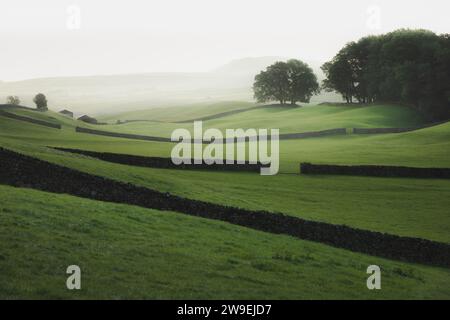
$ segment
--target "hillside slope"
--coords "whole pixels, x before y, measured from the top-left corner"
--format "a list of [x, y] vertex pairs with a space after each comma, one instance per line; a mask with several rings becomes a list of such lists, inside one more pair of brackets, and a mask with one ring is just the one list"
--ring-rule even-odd
[[[279, 129], [281, 134], [322, 130], [335, 128], [370, 127], [413, 127], [424, 123], [423, 119], [417, 112], [405, 107], [389, 105], [377, 105], [368, 107], [348, 106], [332, 106], [324, 105], [316, 106], [298, 107], [271, 105], [254, 107], [254, 105], [236, 102], [194, 106], [190, 108], [181, 107], [140, 111], [108, 117], [107, 120], [124, 120], [128, 119], [139, 120], [154, 120], [154, 122], [145, 121], [133, 122], [117, 125], [109, 125], [102, 128], [102, 130], [156, 136], [169, 137], [175, 128], [185, 128], [193, 132], [193, 120], [208, 117], [203, 123], [204, 131], [208, 128], [216, 128], [224, 131], [230, 128], [253, 128], [257, 129], [270, 128]], [[234, 110], [244, 111], [233, 114], [225, 114]], [[218, 114], [217, 118], [210, 117]]]
[[[173, 144], [106, 137], [77, 133], [70, 127], [64, 126], [61, 130], [53, 129], [0, 117], [0, 145], [27, 154], [83, 171], [194, 199], [257, 210], [266, 210], [280, 212], [311, 220], [350, 225], [359, 228], [408, 236], [416, 236], [445, 242], [449, 241], [449, 216], [443, 208], [448, 208], [449, 181], [391, 178], [387, 179], [354, 177], [310, 177], [299, 175], [299, 162], [306, 161], [317, 163], [340, 163], [397, 164], [413, 166], [427, 166], [450, 167], [449, 159], [450, 141], [448, 137], [450, 130], [449, 124], [401, 134], [371, 135], [353, 135], [284, 141], [280, 145], [281, 167], [278, 176], [264, 177], [251, 173], [231, 173], [170, 170], [136, 167], [110, 163], [90, 158], [49, 149], [44, 146], [55, 146], [100, 151], [169, 157]], [[380, 203], [390, 204], [380, 211]]]
[[[0, 186], [0, 284], [0, 298], [212, 298], [273, 299], [350, 298], [449, 299], [450, 276], [447, 269], [395, 262], [284, 236], [264, 233], [225, 223], [173, 213], [52, 194], [23, 188]], [[97, 136], [75, 132], [74, 127], [84, 124], [49, 111], [44, 113], [13, 108], [10, 112], [63, 125], [61, 130], [0, 116], [0, 146], [80, 171], [192, 199], [253, 210], [273, 211], [308, 220], [347, 225], [356, 228], [450, 243], [450, 180], [329, 176], [306, 176], [298, 174], [298, 162], [394, 164], [450, 167], [450, 123], [405, 133], [372, 135], [346, 135], [284, 141], [280, 143], [281, 170], [277, 176], [265, 177], [254, 173], [197, 171], [145, 168], [111, 163], [84, 156], [54, 150], [46, 146], [56, 146], [98, 151], [168, 157], [174, 144]], [[332, 125], [384, 126], [397, 125], [407, 126], [420, 123], [420, 118], [404, 109], [381, 106], [366, 108], [321, 106], [286, 110], [267, 108], [253, 110], [204, 122], [227, 126], [239, 121], [243, 125], [268, 125], [271, 118], [288, 128], [299, 124], [316, 128]], [[65, 267], [78, 263], [83, 271], [83, 290], [74, 294], [65, 288]], [[379, 264], [383, 271], [383, 290], [375, 292], [365, 288], [366, 269], [369, 264]], [[203, 112], [199, 109], [185, 113], [183, 117]], [[220, 104], [215, 111], [230, 107]], [[156, 133], [165, 134], [155, 126]]]
[[[0, 298], [97, 299], [298, 299], [324, 298], [383, 299], [391, 298], [414, 299], [444, 299], [450, 296], [449, 270], [395, 262], [353, 253], [287, 237], [267, 234], [223, 223], [171, 213], [81, 199], [74, 197], [0, 186], [0, 269]], [[378, 264], [383, 267], [383, 291], [369, 290], [365, 287], [367, 265]], [[65, 286], [66, 278], [65, 269], [71, 264], [78, 264], [82, 271], [82, 291], [68, 291]]]

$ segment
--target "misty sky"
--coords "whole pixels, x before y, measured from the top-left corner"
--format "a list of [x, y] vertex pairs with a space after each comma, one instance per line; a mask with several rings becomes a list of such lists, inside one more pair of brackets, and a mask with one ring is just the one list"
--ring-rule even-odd
[[0, 0], [0, 37], [1, 43], [0, 58], [0, 80], [16, 80], [40, 77], [171, 71], [208, 71], [228, 62], [233, 59], [256, 56], [282, 56], [322, 62], [330, 58], [347, 42], [368, 34], [384, 33], [401, 27], [429, 29], [438, 33], [450, 33], [449, 2], [442, 0], [397, 0], [393, 1], [375, 0], [317, 0], [311, 1], [291, 0], [61, 0]]

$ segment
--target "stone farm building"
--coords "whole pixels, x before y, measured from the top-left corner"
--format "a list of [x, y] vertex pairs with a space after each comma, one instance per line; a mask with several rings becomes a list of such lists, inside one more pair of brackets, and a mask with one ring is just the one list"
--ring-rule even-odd
[[74, 115], [73, 112], [72, 112], [68, 110], [64, 109], [65, 110], [61, 110], [59, 113], [69, 117], [73, 118]]
[[98, 124], [98, 123], [97, 119], [91, 117], [87, 115], [84, 115], [80, 117], [79, 116], [78, 120], [88, 123], [93, 124]]

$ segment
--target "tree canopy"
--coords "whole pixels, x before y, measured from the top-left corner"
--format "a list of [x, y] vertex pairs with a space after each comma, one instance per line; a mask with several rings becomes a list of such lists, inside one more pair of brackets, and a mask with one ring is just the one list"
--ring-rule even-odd
[[361, 103], [382, 102], [392, 102], [405, 104], [414, 107], [432, 119], [446, 119], [450, 117], [450, 38], [448, 34], [438, 35], [426, 30], [410, 30], [402, 29], [382, 35], [365, 37], [356, 42], [349, 43], [337, 53], [333, 59], [321, 66], [327, 78], [323, 81], [322, 87], [326, 90], [339, 92], [347, 102], [357, 101]]
[[20, 101], [21, 102], [19, 97], [17, 96], [8, 96], [7, 99], [6, 98], [8, 104], [15, 105], [20, 105]]
[[319, 93], [319, 85], [316, 77], [311, 68], [303, 62], [298, 60], [293, 59], [286, 62], [277, 62], [268, 67], [263, 71], [256, 75], [253, 87], [255, 99], [259, 102], [278, 101], [282, 104], [286, 104], [288, 101], [292, 104], [299, 102], [309, 102], [312, 95]]
[[47, 105], [47, 100], [44, 94], [40, 93], [39, 93], [34, 97], [33, 101], [36, 105], [38, 110], [44, 111], [48, 110]]

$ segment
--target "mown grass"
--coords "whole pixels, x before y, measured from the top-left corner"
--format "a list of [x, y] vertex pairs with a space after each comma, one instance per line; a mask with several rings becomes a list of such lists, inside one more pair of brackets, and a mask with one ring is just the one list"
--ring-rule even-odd
[[[448, 299], [450, 295], [450, 270], [391, 261], [279, 235], [273, 235], [216, 221], [212, 221], [169, 212], [164, 212], [52, 194], [33, 190], [0, 186], [0, 299], [26, 298], [51, 299], [215, 299], [385, 299], [389, 298], [412, 299]], [[81, 291], [66, 290], [66, 267], [74, 264], [81, 266]], [[382, 290], [371, 290], [366, 289], [367, 267], [373, 264], [380, 265], [382, 272]]]

